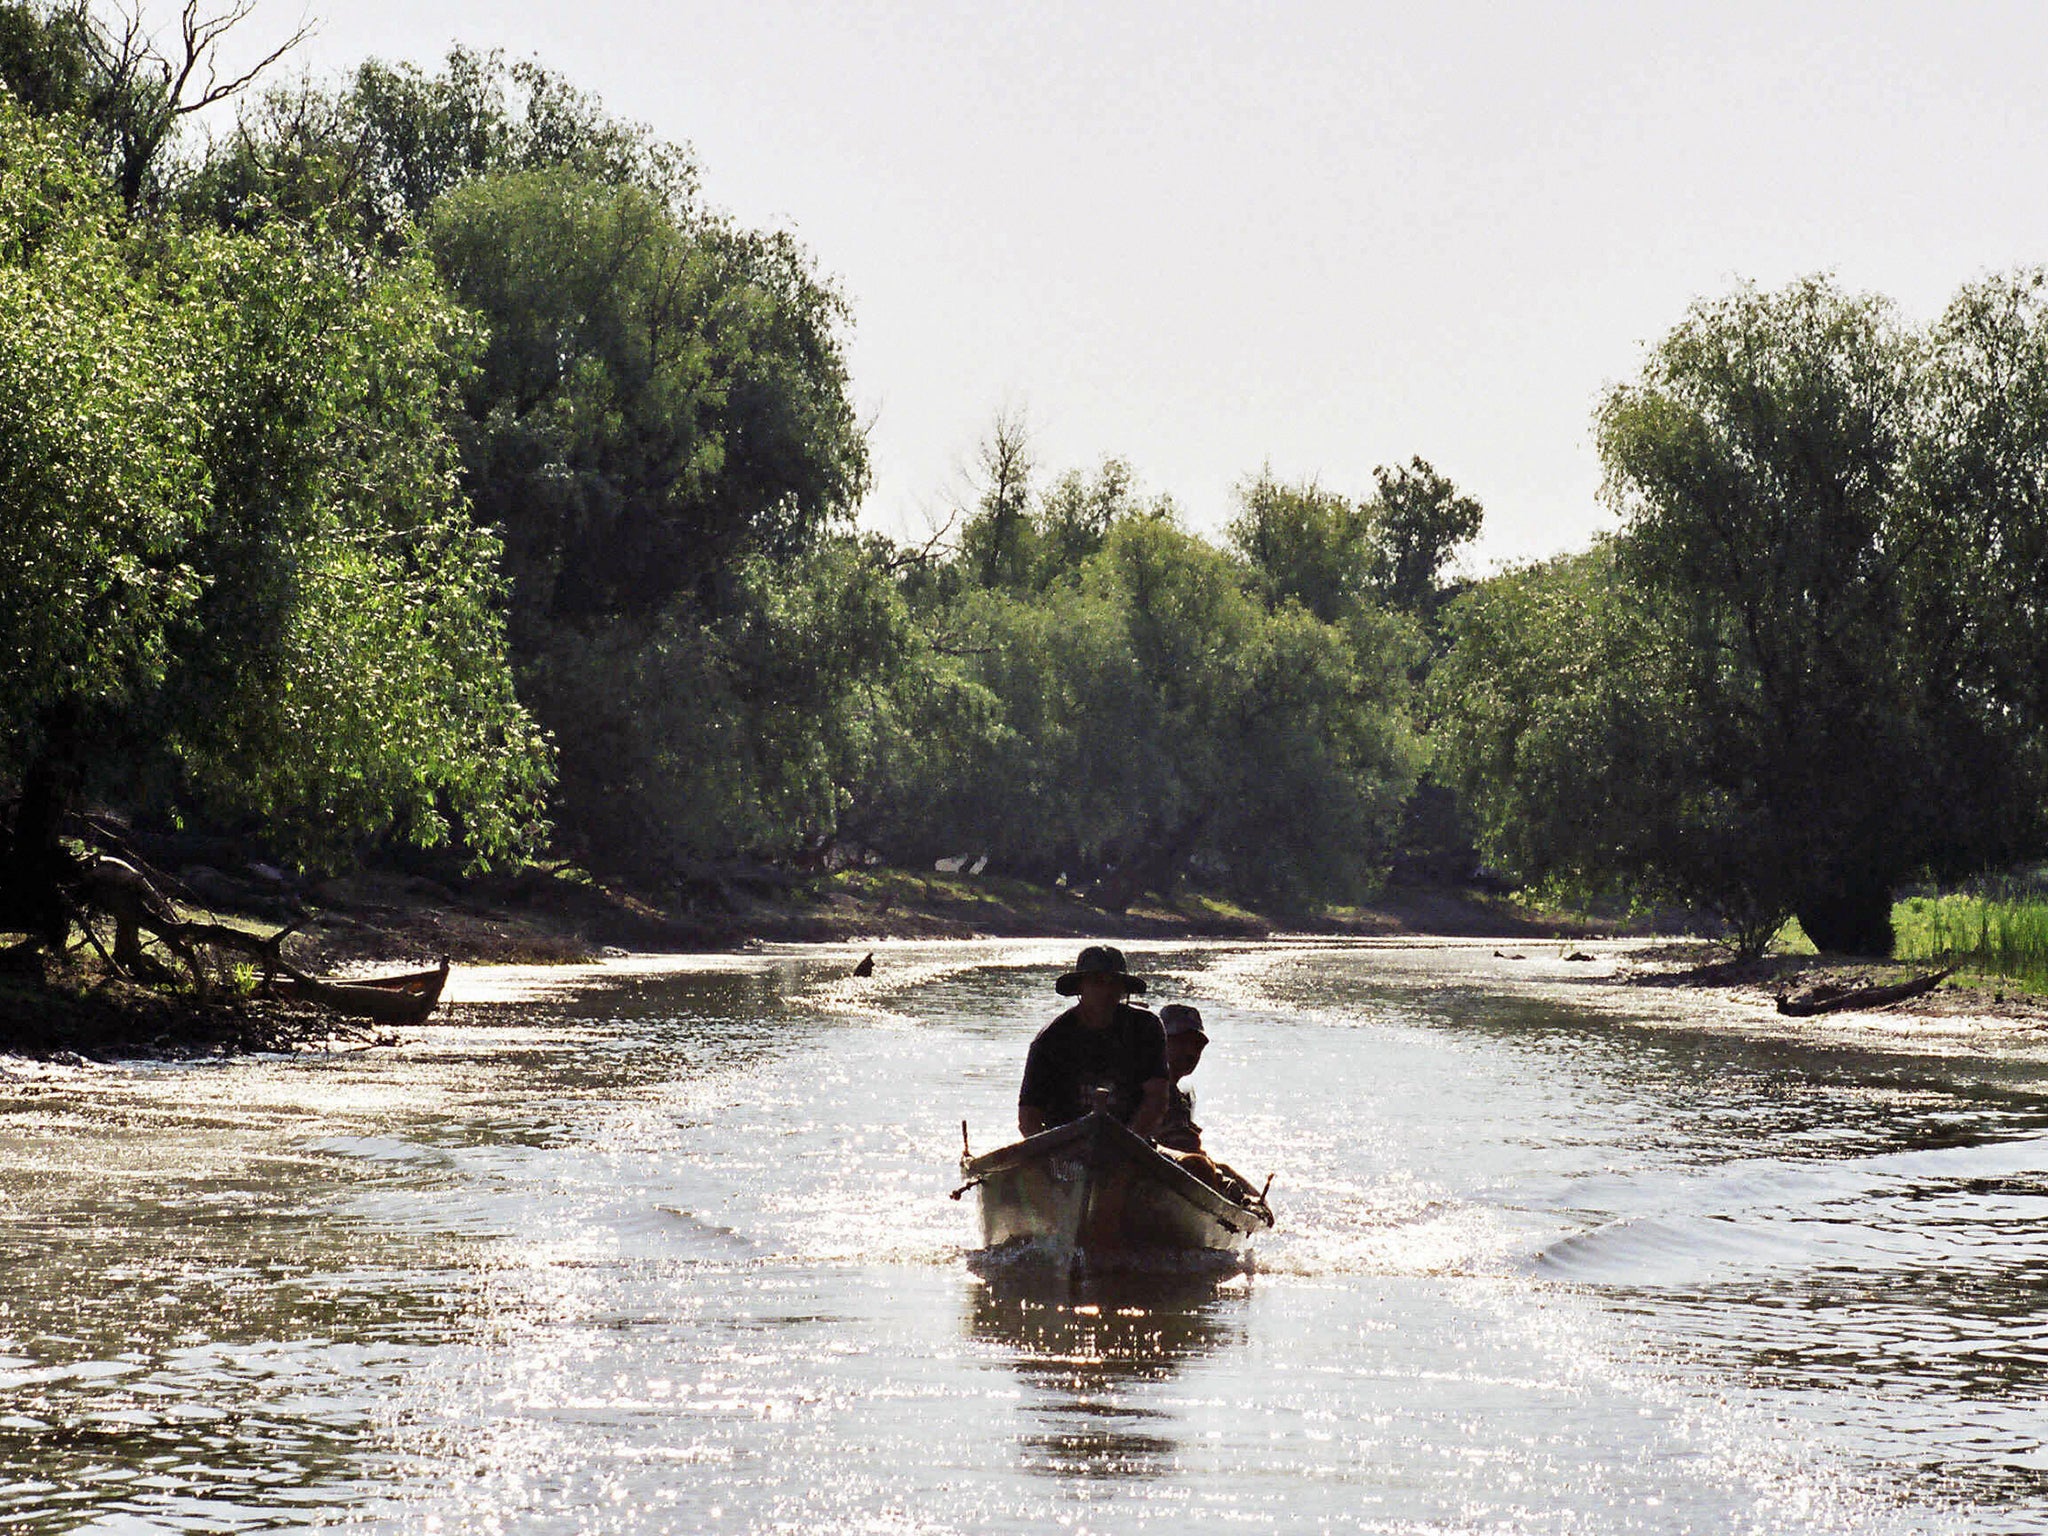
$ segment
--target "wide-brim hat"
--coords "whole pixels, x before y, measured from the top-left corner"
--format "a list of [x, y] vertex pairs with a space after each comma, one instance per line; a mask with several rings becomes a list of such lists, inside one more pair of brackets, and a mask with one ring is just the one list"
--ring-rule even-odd
[[1059, 994], [1069, 996], [1078, 995], [1083, 978], [1093, 975], [1108, 975], [1120, 979], [1129, 993], [1143, 994], [1147, 987], [1143, 979], [1129, 974], [1122, 951], [1112, 946], [1088, 946], [1081, 951], [1074, 970], [1058, 978], [1054, 987]]

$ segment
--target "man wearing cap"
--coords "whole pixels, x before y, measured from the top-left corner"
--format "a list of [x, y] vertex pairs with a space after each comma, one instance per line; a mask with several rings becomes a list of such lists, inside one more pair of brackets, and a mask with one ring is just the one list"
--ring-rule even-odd
[[1138, 1134], [1149, 1137], [1157, 1131], [1166, 1113], [1169, 1082], [1163, 1031], [1158, 1017], [1125, 1001], [1128, 994], [1145, 992], [1144, 980], [1129, 974], [1121, 951], [1109, 946], [1084, 947], [1073, 971], [1058, 978], [1056, 991], [1079, 1000], [1037, 1035], [1029, 1048], [1019, 1099], [1019, 1130], [1027, 1136], [1086, 1115], [1093, 1107], [1097, 1087], [1109, 1089], [1109, 1112]]
[[1202, 1153], [1201, 1127], [1193, 1121], [1193, 1094], [1181, 1084], [1196, 1069], [1208, 1040], [1199, 1011], [1190, 1004], [1173, 1003], [1160, 1010], [1159, 1015], [1165, 1038], [1169, 1082], [1167, 1110], [1154, 1139], [1160, 1146], [1181, 1152]]
[[1201, 1127], [1193, 1121], [1194, 1095], [1180, 1084], [1198, 1065], [1208, 1041], [1200, 1012], [1192, 1005], [1177, 1002], [1161, 1009], [1159, 1015], [1164, 1033], [1170, 1081], [1167, 1108], [1153, 1140], [1187, 1171], [1240, 1204], [1263, 1206], [1263, 1196], [1234, 1169], [1213, 1159], [1203, 1146]]

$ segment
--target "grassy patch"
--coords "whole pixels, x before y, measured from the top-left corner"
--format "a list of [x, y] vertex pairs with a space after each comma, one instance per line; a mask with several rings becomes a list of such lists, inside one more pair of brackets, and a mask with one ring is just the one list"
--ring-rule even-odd
[[991, 913], [1027, 910], [1066, 900], [1066, 895], [1011, 878], [915, 871], [885, 866], [835, 872], [826, 882], [824, 889], [853, 895], [885, 911], [897, 905], [905, 909], [965, 910], [978, 909]]
[[2007, 979], [2030, 991], [2048, 992], [2048, 899], [2007, 900], [1965, 895], [1907, 898], [1895, 904], [1896, 959], [1961, 964], [1968, 972]]
[[1258, 913], [1223, 897], [1194, 892], [1182, 897], [1176, 904], [1181, 911], [1194, 917], [1247, 924], [1256, 924], [1262, 920]]
[[1813, 956], [1818, 954], [1817, 948], [1808, 937], [1795, 916], [1788, 919], [1772, 939], [1768, 947], [1768, 953], [1793, 956]]

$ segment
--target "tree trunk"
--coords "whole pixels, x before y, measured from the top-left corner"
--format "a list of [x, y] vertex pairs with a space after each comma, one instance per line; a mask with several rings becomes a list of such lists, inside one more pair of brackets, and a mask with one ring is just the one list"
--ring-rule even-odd
[[1103, 880], [1091, 895], [1092, 901], [1106, 910], [1121, 914], [1147, 889], [1166, 890], [1184, 867], [1209, 819], [1207, 813], [1200, 813], [1164, 837], [1150, 843]]
[[1794, 911], [1809, 938], [1821, 952], [1889, 958], [1893, 951], [1892, 898], [1889, 886], [1880, 881], [1863, 882], [1849, 878], [1801, 894]]
[[5, 864], [0, 869], [0, 926], [19, 928], [51, 949], [61, 949], [68, 936], [71, 916], [60, 885], [70, 869], [57, 834], [71, 799], [68, 770], [56, 751], [46, 749], [28, 767], [5, 849]]

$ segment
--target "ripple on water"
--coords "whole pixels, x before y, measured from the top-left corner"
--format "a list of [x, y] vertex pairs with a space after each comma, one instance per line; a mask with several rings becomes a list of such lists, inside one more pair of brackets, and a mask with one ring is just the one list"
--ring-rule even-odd
[[1017, 1066], [1073, 944], [880, 945], [874, 978], [849, 976], [865, 945], [654, 962], [477, 986], [472, 1023], [416, 1031], [401, 1052], [177, 1071], [102, 1069], [15, 1083], [1, 1159], [0, 1514], [27, 1528], [237, 1528], [333, 1514], [389, 1529], [1139, 1531], [1206, 1525], [1314, 1529], [1570, 1532], [2044, 1531], [2037, 1401], [2047, 1342], [2033, 1239], [2048, 1191], [2042, 1065], [2009, 1040], [1994, 1061], [1900, 1033], [1795, 1035], [1714, 1001], [1613, 987], [1550, 955], [1496, 960], [1489, 945], [1134, 945], [1161, 1001], [1199, 1000], [1214, 1042], [1195, 1086], [1217, 1150], [1272, 1190], [1281, 1218], [1244, 1274], [1060, 1282], [971, 1268], [972, 1211], [949, 1200], [963, 1116], [983, 1149], [1011, 1134]]

